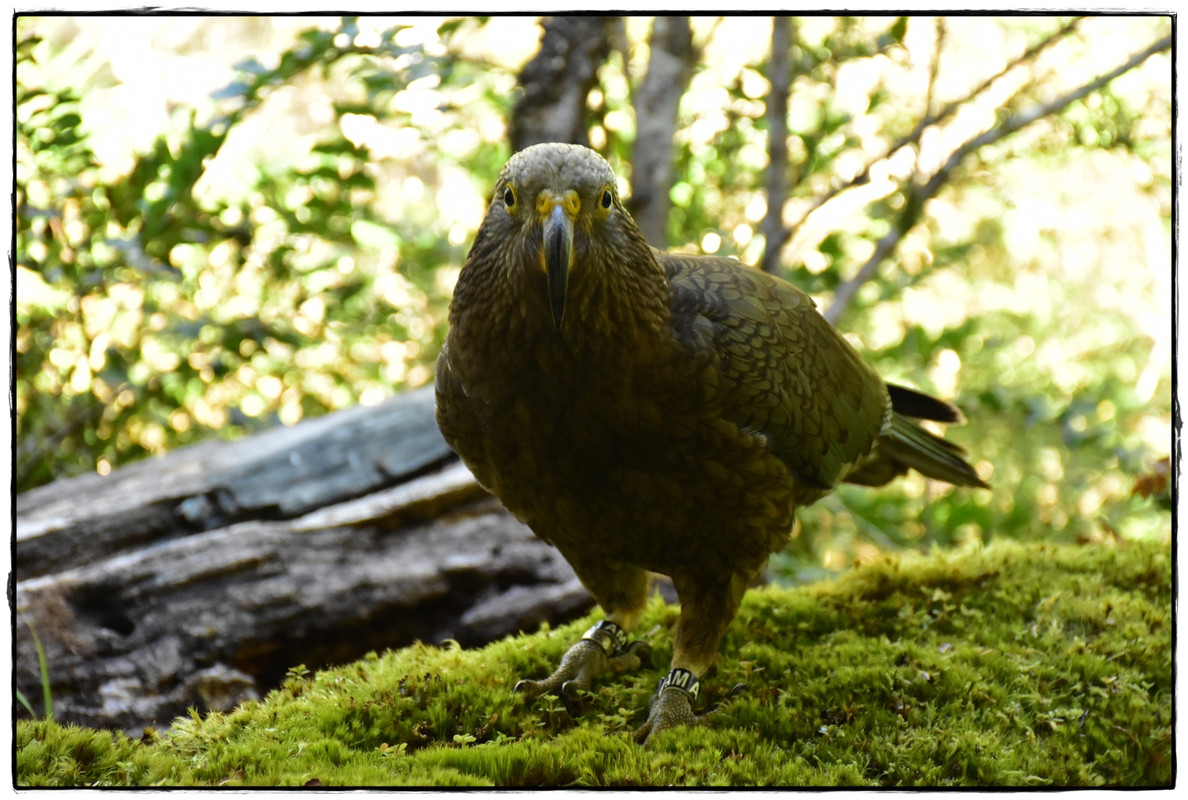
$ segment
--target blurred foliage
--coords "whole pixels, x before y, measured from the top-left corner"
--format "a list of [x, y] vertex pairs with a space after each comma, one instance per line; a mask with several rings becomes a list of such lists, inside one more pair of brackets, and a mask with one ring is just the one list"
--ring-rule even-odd
[[[430, 381], [453, 282], [507, 151], [505, 129], [518, 71], [540, 34], [530, 18], [386, 22], [368, 18], [312, 24], [272, 56], [245, 58], [202, 110], [177, 106], [154, 143], [114, 176], [97, 157], [82, 100], [103, 83], [71, 80], [75, 51], [45, 33], [48, 21], [20, 17], [17, 26], [17, 483], [21, 490], [64, 476], [112, 467], [213, 435], [230, 436], [363, 402]], [[1170, 536], [1170, 485], [1152, 478], [1171, 448], [1170, 228], [1171, 223], [1170, 64], [1166, 52], [1060, 111], [976, 151], [959, 166], [841, 319], [885, 377], [955, 399], [970, 421], [949, 435], [967, 446], [995, 491], [950, 491], [914, 476], [883, 490], [848, 487], [801, 513], [804, 534], [773, 562], [778, 570], [806, 576], [869, 558], [882, 549], [982, 542], [998, 537], [1074, 540]], [[1091, 81], [1171, 30], [1168, 18], [851, 18], [811, 17], [795, 21], [788, 149], [793, 172], [783, 216], [793, 234], [782, 253], [788, 276], [824, 306], [901, 216], [914, 177], [1006, 115], [1024, 112]], [[696, 19], [693, 34], [703, 57], [681, 102], [669, 241], [755, 263], [763, 252], [768, 23], [758, 18]], [[605, 63], [589, 99], [590, 139], [615, 165], [630, 190], [635, 88], [647, 69], [649, 22], [630, 17], [624, 42]], [[955, 106], [920, 134], [919, 122], [949, 104]], [[225, 18], [189, 24], [227, 27]]]
[[[413, 84], [447, 79], [469, 87], [479, 75], [453, 53], [428, 54], [421, 45], [397, 46], [401, 26], [384, 32], [372, 46], [360, 44], [357, 23], [347, 18], [337, 31], [309, 29], [269, 68], [252, 58], [237, 64], [238, 79], [215, 94], [222, 113], [205, 122], [183, 109], [124, 177], [105, 183], [84, 129], [76, 90], [54, 82], [54, 52], [38, 36], [23, 37], [18, 48], [17, 115], [17, 321], [18, 489], [25, 489], [60, 476], [110, 467], [210, 436], [231, 436], [380, 397], [380, 388], [430, 381], [431, 360], [443, 338], [449, 286], [438, 281], [438, 266], [461, 263], [463, 246], [432, 226], [433, 213], [386, 218], [377, 211], [377, 186], [383, 178], [424, 187], [430, 170], [410, 163], [404, 175], [377, 174], [367, 146], [346, 138], [350, 118], [378, 120], [413, 133], [414, 141], [429, 149], [437, 132], [413, 127], [398, 100]], [[198, 197], [196, 186], [238, 125], [246, 125], [280, 89], [312, 79], [332, 93], [334, 120], [317, 132], [307, 154], [296, 162], [258, 161], [239, 180], [249, 188], [239, 198]], [[490, 173], [508, 154], [499, 146], [478, 142], [467, 154], [466, 168]], [[474, 109], [446, 108], [441, 127], [464, 130]], [[479, 81], [480, 101], [491, 102], [489, 81]]]

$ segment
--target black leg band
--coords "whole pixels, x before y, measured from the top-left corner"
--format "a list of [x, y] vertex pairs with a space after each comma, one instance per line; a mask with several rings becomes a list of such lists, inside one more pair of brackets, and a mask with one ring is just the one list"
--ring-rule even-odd
[[674, 668], [666, 677], [660, 680], [657, 690], [658, 695], [670, 689], [677, 689], [690, 695], [691, 699], [695, 701], [698, 696], [700, 687], [699, 679], [689, 670]]
[[582, 639], [593, 642], [603, 649], [607, 656], [613, 656], [627, 645], [627, 634], [620, 626], [608, 620], [601, 620], [593, 626], [583, 635]]

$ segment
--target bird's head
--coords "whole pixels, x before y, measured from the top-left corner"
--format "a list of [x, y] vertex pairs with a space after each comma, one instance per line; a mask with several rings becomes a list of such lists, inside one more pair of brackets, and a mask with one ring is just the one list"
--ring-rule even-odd
[[[633, 250], [648, 249], [629, 215], [621, 205], [614, 173], [603, 158], [588, 148], [576, 145], [549, 143], [532, 146], [512, 156], [500, 175], [478, 239], [499, 252], [493, 254], [504, 269], [534, 271], [543, 276], [550, 315], [557, 330], [562, 326], [573, 274], [609, 269], [628, 262]], [[607, 276], [593, 273], [582, 277], [601, 281]]]

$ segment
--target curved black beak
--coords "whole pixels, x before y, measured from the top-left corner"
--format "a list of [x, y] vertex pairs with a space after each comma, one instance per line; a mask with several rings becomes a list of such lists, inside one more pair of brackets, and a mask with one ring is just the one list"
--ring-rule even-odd
[[557, 203], [544, 219], [543, 230], [544, 258], [549, 297], [553, 321], [556, 329], [560, 330], [562, 324], [565, 305], [568, 279], [573, 257], [573, 221], [562, 204]]

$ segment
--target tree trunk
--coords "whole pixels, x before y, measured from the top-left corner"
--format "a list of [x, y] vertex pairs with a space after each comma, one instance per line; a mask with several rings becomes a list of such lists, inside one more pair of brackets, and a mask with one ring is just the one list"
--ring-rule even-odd
[[539, 52], [523, 67], [517, 82], [524, 92], [517, 101], [509, 122], [509, 135], [514, 152], [541, 142], [559, 142], [589, 145], [586, 123], [588, 110], [587, 97], [598, 81], [597, 71], [610, 52], [612, 32], [619, 21], [614, 17], [579, 16], [573, 17], [558, 16], [546, 19]]
[[783, 208], [788, 196], [788, 105], [792, 82], [790, 55], [793, 40], [791, 19], [785, 16], [775, 16], [773, 20], [771, 55], [768, 72], [771, 88], [767, 103], [769, 164], [765, 176], [767, 209], [759, 231], [764, 235], [765, 247], [759, 267], [768, 274], [779, 274], [781, 270], [781, 250], [790, 233], [783, 220]]
[[16, 680], [18, 690], [41, 714], [42, 678], [37, 651], [42, 646], [56, 720], [94, 727], [120, 728], [137, 736], [145, 725], [165, 725], [188, 708], [223, 709], [275, 687], [292, 666], [316, 667], [358, 659], [369, 651], [451, 639], [472, 647], [513, 632], [571, 619], [590, 609], [592, 601], [565, 561], [487, 495], [446, 446], [433, 421], [433, 390], [423, 388], [374, 407], [359, 407], [231, 442], [207, 442], [124, 468], [107, 477], [83, 476], [37, 488], [17, 498], [16, 564], [17, 582]]
[[645, 239], [654, 246], [662, 249], [668, 246], [667, 224], [670, 207], [669, 191], [673, 183], [674, 138], [677, 127], [679, 103], [687, 88], [696, 62], [697, 52], [694, 48], [689, 18], [661, 16], [655, 19], [650, 42], [650, 57], [647, 74], [636, 97], [637, 138], [635, 143], [630, 210]]

